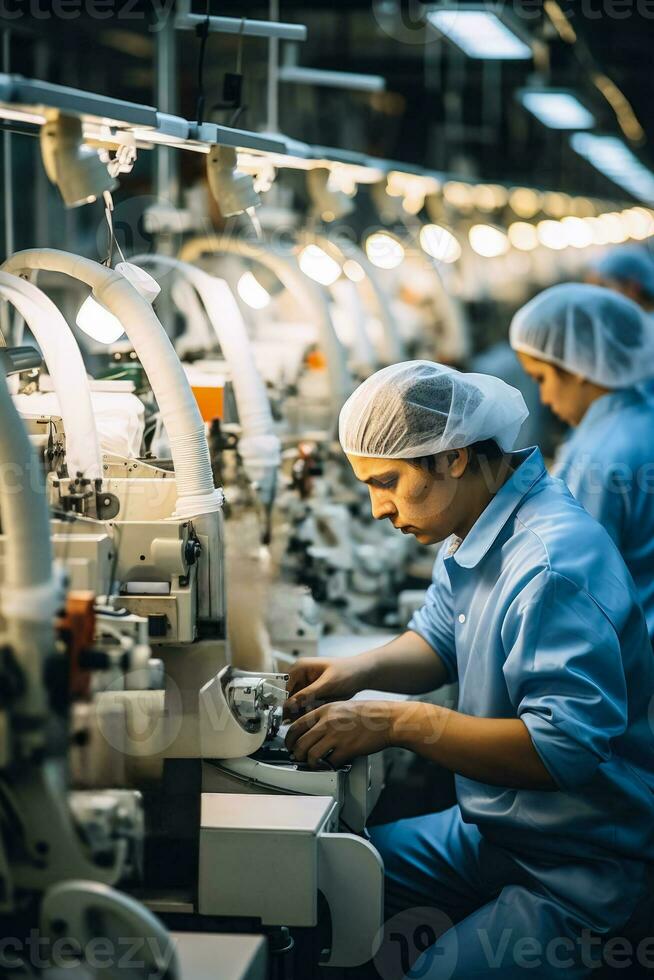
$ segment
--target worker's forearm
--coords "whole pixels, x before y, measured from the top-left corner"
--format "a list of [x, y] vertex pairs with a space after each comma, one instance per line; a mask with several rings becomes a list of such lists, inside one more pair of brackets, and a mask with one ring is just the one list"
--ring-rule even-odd
[[489, 784], [515, 788], [538, 789], [556, 789], [555, 784], [535, 749], [528, 730], [521, 720], [482, 718], [466, 715], [440, 706], [416, 702], [393, 705], [390, 744], [407, 748], [463, 776]]
[[419, 694], [436, 689], [447, 681], [446, 671], [442, 661], [422, 637], [411, 631], [407, 631], [387, 644], [352, 658], [365, 686], [376, 690], [407, 694]]

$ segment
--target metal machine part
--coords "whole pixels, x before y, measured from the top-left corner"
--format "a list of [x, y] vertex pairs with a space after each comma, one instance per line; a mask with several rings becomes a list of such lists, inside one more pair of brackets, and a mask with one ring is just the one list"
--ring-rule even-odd
[[0, 347], [0, 367], [7, 376], [25, 371], [37, 369], [42, 365], [42, 357], [40, 353], [36, 348], [29, 346], [16, 346], [14, 347]]
[[[202, 793], [201, 810], [198, 903], [199, 914], [258, 918], [264, 926], [315, 927], [319, 920], [318, 894], [322, 892], [330, 912], [331, 938], [323, 959], [324, 966], [358, 966], [374, 956], [380, 939], [383, 920], [383, 863], [371, 843], [353, 834], [335, 833], [338, 824], [337, 805], [331, 797]], [[275, 868], [274, 878], [262, 876], [262, 869]]]
[[201, 688], [199, 696], [200, 726], [200, 746], [203, 759], [241, 758], [257, 751], [278, 729], [280, 721], [280, 710], [287, 697], [286, 686], [287, 674], [262, 674], [237, 670], [228, 665]]

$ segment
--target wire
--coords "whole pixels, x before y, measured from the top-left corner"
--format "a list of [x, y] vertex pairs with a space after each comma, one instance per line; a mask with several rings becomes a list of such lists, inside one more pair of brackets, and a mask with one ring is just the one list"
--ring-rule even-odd
[[202, 125], [204, 116], [205, 97], [204, 82], [204, 62], [207, 43], [209, 35], [210, 13], [210, 0], [206, 0], [205, 15], [205, 20], [196, 26], [196, 34], [200, 39], [200, 48], [198, 60], [197, 83], [198, 92], [196, 106], [196, 120], [198, 126]]

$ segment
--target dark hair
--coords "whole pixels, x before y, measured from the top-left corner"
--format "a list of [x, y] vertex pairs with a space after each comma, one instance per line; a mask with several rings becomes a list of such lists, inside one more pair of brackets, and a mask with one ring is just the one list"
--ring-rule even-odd
[[[500, 459], [504, 454], [500, 447], [494, 439], [488, 439], [473, 443], [466, 447], [471, 453], [470, 465], [473, 470], [479, 470], [482, 460], [487, 462]], [[417, 457], [405, 460], [412, 466], [424, 468], [430, 473], [435, 471], [436, 467], [436, 457], [441, 453]]]

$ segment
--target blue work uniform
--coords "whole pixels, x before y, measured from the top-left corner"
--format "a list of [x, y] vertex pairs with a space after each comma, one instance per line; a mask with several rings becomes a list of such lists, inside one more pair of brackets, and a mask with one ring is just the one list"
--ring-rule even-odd
[[[522, 719], [528, 729], [537, 752], [556, 785], [555, 791], [512, 789], [456, 775], [458, 807], [371, 829], [371, 838], [385, 860], [389, 916], [417, 906], [435, 910], [453, 924], [423, 954], [411, 974], [423, 980], [476, 977], [583, 977], [591, 967], [585, 962], [584, 935], [591, 930], [607, 935], [624, 925], [648, 891], [646, 862], [654, 856], [654, 737], [649, 714], [654, 698], [654, 662], [643, 613], [624, 562], [608, 534], [571, 495], [563, 483], [547, 474], [538, 449], [513, 454], [515, 472], [492, 499], [464, 540], [447, 542], [436, 561], [427, 600], [408, 625], [439, 654], [450, 680], [460, 682], [459, 712], [477, 717]], [[390, 926], [390, 935], [404, 935], [402, 923]]]
[[650, 384], [637, 387], [613, 391], [601, 397], [591, 404], [582, 420], [561, 448], [553, 469], [554, 474], [564, 480], [573, 494], [591, 515], [605, 527], [619, 549], [634, 580], [639, 598], [645, 612], [650, 638], [654, 644], [654, 397]]

